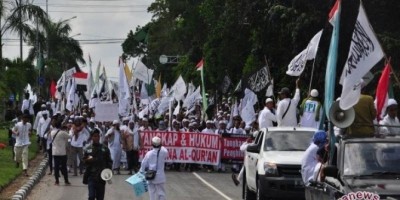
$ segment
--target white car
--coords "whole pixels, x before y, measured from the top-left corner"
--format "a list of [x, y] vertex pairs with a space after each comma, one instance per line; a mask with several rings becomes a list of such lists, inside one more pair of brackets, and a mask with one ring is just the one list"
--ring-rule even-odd
[[317, 129], [298, 127], [274, 127], [260, 130], [253, 144], [249, 145], [247, 149], [244, 162], [245, 170], [245, 176], [243, 187], [243, 196], [245, 200], [262, 199], [280, 199], [305, 199], [304, 188], [301, 176], [301, 161], [305, 151], [311, 143], [313, 135]]

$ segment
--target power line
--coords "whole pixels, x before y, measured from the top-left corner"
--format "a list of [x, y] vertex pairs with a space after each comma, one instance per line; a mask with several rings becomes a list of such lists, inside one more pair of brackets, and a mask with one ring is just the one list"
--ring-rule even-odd
[[147, 10], [133, 11], [116, 11], [118, 10], [114, 11], [74, 11], [70, 10], [70, 11], [63, 10], [59, 10], [53, 11], [49, 10], [49, 12], [56, 13], [88, 13], [86, 14], [95, 13], [104, 13], [104, 14], [108, 13], [112, 14], [123, 13], [132, 13], [143, 12], [147, 12]]

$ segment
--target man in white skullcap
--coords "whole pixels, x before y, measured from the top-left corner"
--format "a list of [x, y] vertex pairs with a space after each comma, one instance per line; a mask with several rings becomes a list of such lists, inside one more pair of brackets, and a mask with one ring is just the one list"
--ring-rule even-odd
[[122, 151], [121, 144], [121, 138], [120, 123], [118, 120], [114, 120], [112, 124], [112, 128], [110, 128], [107, 132], [105, 137], [108, 142], [108, 147], [110, 151], [111, 157], [112, 161], [113, 159], [112, 169], [116, 171], [118, 175], [119, 174], [120, 174], [120, 163]]
[[46, 153], [47, 139], [43, 136], [47, 135], [45, 134], [50, 131], [50, 126], [51, 118], [50, 120], [49, 114], [47, 110], [41, 111], [41, 113], [42, 116], [38, 123], [37, 130], [37, 134], [39, 138], [40, 136], [40, 143], [42, 147], [44, 153], [45, 151]]
[[219, 123], [219, 128], [214, 132], [219, 135], [220, 135], [228, 133], [228, 130], [226, 129], [227, 121], [224, 120], [220, 120]]
[[148, 188], [149, 192], [150, 200], [166, 200], [165, 187], [166, 177], [164, 168], [166, 159], [168, 155], [168, 150], [162, 146], [162, 142], [160, 138], [156, 136], [152, 138], [152, 143], [153, 149], [147, 152], [144, 158], [143, 158], [140, 170], [143, 173], [148, 170], [155, 170], [156, 172], [154, 179], [148, 181]]
[[389, 99], [386, 111], [386, 115], [385, 116], [379, 123], [381, 126], [379, 129], [379, 133], [385, 135], [396, 135], [400, 134], [400, 123], [398, 118], [397, 117], [398, 108], [398, 104], [396, 100], [394, 99]]
[[265, 106], [263, 110], [261, 111], [258, 120], [260, 130], [262, 128], [274, 127], [273, 126], [273, 122], [277, 122], [274, 107], [274, 103], [272, 99], [271, 98], [267, 98], [265, 102]]
[[320, 120], [320, 119], [322, 115], [322, 108], [321, 110], [322, 105], [318, 98], [319, 93], [316, 89], [312, 89], [314, 90], [311, 90], [310, 95], [308, 98], [304, 99], [301, 105], [300, 106], [300, 111], [301, 119], [300, 123], [302, 127], [304, 127], [319, 128]]
[[206, 128], [205, 128], [200, 132], [204, 133], [213, 134], [215, 133], [215, 130], [213, 128], [213, 123], [214, 125], [213, 121], [209, 120], [207, 120], [206, 123]]

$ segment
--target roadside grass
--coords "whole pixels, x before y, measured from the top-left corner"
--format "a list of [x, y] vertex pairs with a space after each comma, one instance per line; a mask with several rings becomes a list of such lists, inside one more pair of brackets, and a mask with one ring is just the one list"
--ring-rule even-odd
[[[12, 147], [8, 146], [8, 131], [7, 129], [1, 129], [0, 132], [0, 143], [3, 143], [7, 145], [5, 149], [0, 150], [0, 189], [7, 185], [22, 173], [22, 163], [21, 163], [19, 168], [16, 168], [16, 166], [12, 155], [13, 155], [12, 151], [13, 151]], [[38, 145], [36, 141], [37, 136], [34, 134], [30, 137], [31, 144], [29, 147], [29, 160], [30, 160], [34, 159], [38, 151]]]

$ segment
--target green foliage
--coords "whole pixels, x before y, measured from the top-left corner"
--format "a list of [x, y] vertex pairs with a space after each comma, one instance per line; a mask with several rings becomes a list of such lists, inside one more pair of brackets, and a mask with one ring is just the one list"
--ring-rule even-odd
[[[6, 185], [13, 180], [19, 175], [22, 173], [22, 167], [18, 168], [15, 168], [15, 163], [12, 157], [12, 153], [13, 149], [11, 147], [7, 146], [4, 150], [0, 150], [0, 172], [1, 170], [0, 177], [0, 188]], [[30, 141], [31, 139], [31, 144], [29, 147], [29, 160], [30, 160], [34, 159], [38, 151], [38, 146], [36, 142], [36, 135], [32, 135]], [[3, 129], [0, 132], [0, 143], [8, 144], [8, 131]]]
[[[176, 65], [171, 65], [155, 68], [157, 77], [160, 72], [165, 77], [169, 77], [166, 81], [174, 81], [181, 73], [186, 81], [193, 81], [196, 85], [200, 84], [200, 74], [195, 72], [195, 65], [202, 57], [205, 61], [205, 78], [207, 90], [216, 90], [222, 82], [224, 76], [228, 75], [235, 84], [242, 78], [264, 65], [267, 59], [270, 68], [271, 74], [275, 79], [276, 89], [285, 86], [294, 87], [295, 78], [286, 75], [287, 66], [293, 57], [305, 48], [310, 40], [319, 30], [324, 29], [317, 57], [314, 64], [315, 68], [314, 79], [312, 87], [319, 89], [322, 97], [326, 62], [331, 35], [332, 27], [327, 21], [328, 14], [334, 1], [294, 0], [239, 1], [231, 0], [156, 0], [147, 10], [153, 14], [153, 19], [145, 27], [149, 29], [147, 46], [142, 46], [134, 40], [134, 36], [140, 34], [141, 28], [129, 33], [125, 42], [137, 53], [130, 56], [144, 56], [149, 67], [159, 66], [158, 59], [161, 54], [186, 56]], [[387, 55], [392, 57], [394, 67], [399, 64], [400, 52], [400, 11], [400, 4], [395, 0], [380, 1], [376, 0], [363, 1], [371, 23]], [[340, 76], [347, 55], [355, 20], [357, 15], [359, 2], [347, 0], [342, 2], [342, 21], [341, 26], [337, 78]], [[308, 62], [305, 71], [301, 77], [303, 81], [303, 88], [308, 87], [308, 83], [311, 77], [312, 62]], [[124, 49], [124, 53], [131, 53]], [[383, 69], [380, 65], [377, 70]]]

